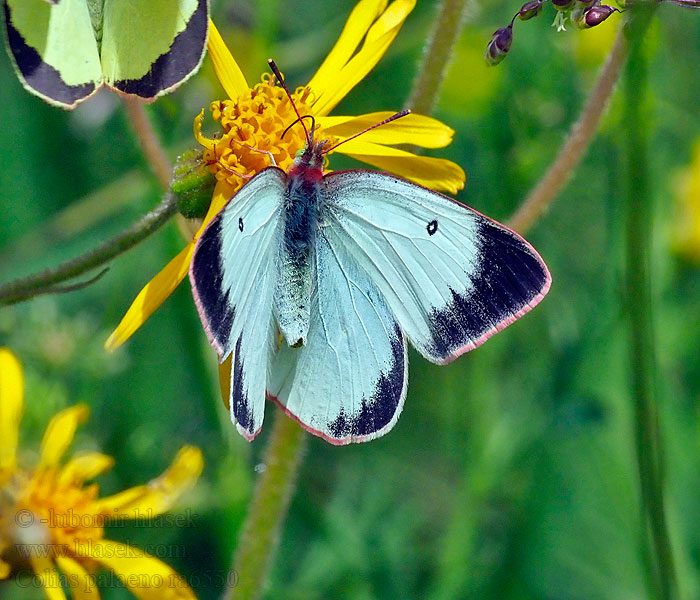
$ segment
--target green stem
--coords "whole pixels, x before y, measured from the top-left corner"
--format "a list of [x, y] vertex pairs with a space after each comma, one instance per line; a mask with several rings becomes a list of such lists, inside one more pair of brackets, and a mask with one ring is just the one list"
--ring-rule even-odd
[[466, 10], [469, 4], [469, 0], [443, 0], [438, 10], [438, 15], [429, 39], [427, 43], [419, 72], [414, 82], [413, 87], [405, 106], [417, 113], [427, 115], [431, 114], [439, 94], [441, 84], [446, 74], [453, 51], [459, 37], [465, 18]]
[[265, 470], [259, 475], [254, 494], [234, 559], [233, 568], [237, 576], [237, 585], [225, 592], [221, 599], [252, 600], [261, 597], [269, 569], [278, 545], [281, 530], [295, 485], [303, 451], [306, 444], [307, 435], [297, 422], [286, 416], [280, 411], [276, 411], [276, 421], [268, 442], [263, 463]]
[[169, 220], [176, 213], [176, 203], [172, 193], [168, 193], [161, 203], [153, 210], [129, 228], [101, 245], [83, 254], [60, 265], [8, 283], [0, 286], [0, 305], [10, 305], [30, 298], [39, 295], [58, 291], [55, 285], [84, 274], [104, 264], [113, 258], [123, 253], [153, 233]]
[[551, 204], [564, 186], [588, 148], [598, 129], [602, 115], [621, 73], [627, 54], [627, 46], [624, 33], [620, 31], [601, 71], [596, 83], [578, 119], [572, 127], [569, 135], [551, 165], [508, 222], [509, 226], [522, 234], [532, 226]]
[[[259, 598], [263, 591], [268, 571], [278, 543], [281, 527], [286, 516], [307, 436], [297, 423], [281, 414], [277, 414], [277, 421], [269, 439], [264, 462], [266, 468], [258, 480], [235, 557], [233, 568], [238, 577], [237, 586], [224, 592], [222, 600], [251, 600]], [[443, 0], [437, 22], [412, 92], [410, 104], [413, 109], [425, 114], [429, 113], [438, 95], [439, 85], [444, 77], [452, 51], [460, 32], [467, 0]]]
[[[128, 250], [163, 226], [178, 211], [173, 193], [169, 191], [158, 206], [129, 228], [101, 245], [58, 266], [0, 285], [0, 306], [14, 304], [39, 295], [64, 292], [79, 289], [97, 280], [104, 272], [86, 282], [63, 286], [57, 285], [89, 272]], [[170, 190], [172, 167], [147, 117], [142, 101], [131, 97], [124, 97], [123, 104], [129, 121], [146, 159], [156, 175], [163, 189]]]
[[655, 11], [655, 3], [640, 3], [633, 7], [625, 32], [629, 47], [629, 59], [625, 75], [624, 123], [625, 127], [627, 241], [626, 246], [626, 307], [630, 322], [631, 375], [634, 409], [636, 452], [640, 482], [642, 507], [646, 531], [645, 542], [650, 544], [651, 574], [655, 597], [661, 600], [671, 600], [677, 597], [677, 587], [672, 549], [666, 524], [662, 456], [662, 447], [656, 398], [655, 347], [652, 312], [650, 264], [650, 250], [652, 246], [653, 210], [649, 181], [648, 132], [649, 121], [646, 113], [647, 61], [642, 39]]

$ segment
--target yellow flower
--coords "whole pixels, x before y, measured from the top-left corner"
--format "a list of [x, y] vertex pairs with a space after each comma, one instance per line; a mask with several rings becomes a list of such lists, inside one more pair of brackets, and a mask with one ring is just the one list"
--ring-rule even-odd
[[[270, 164], [269, 151], [279, 168], [288, 169], [297, 151], [304, 147], [305, 141], [299, 125], [282, 134], [297, 118], [282, 88], [274, 85], [269, 75], [263, 75], [262, 81], [251, 88], [214, 25], [210, 22], [209, 54], [218, 77], [229, 99], [211, 103], [212, 116], [221, 125], [223, 132], [212, 140], [201, 135], [201, 113], [195, 120], [195, 136], [205, 149], [205, 161], [218, 180], [207, 215], [192, 241], [159, 273], [141, 291], [116, 329], [104, 345], [108, 349], [115, 349], [130, 337], [172, 292], [187, 274], [196, 239], [206, 225], [248, 178]], [[415, 4], [415, 0], [396, 0], [387, 6], [387, 0], [362, 0], [355, 6], [336, 44], [307, 86], [297, 89], [294, 98], [300, 114], [315, 117], [315, 138], [328, 138], [339, 142], [390, 116], [393, 112], [379, 112], [357, 116], [329, 116], [330, 111], [361, 81], [383, 56]], [[455, 193], [463, 187], [465, 175], [459, 166], [448, 160], [420, 156], [388, 145], [407, 144], [429, 148], [443, 147], [451, 142], [453, 130], [433, 118], [412, 114], [365, 134], [340, 146], [337, 151], [437, 190]]]
[[697, 141], [693, 153], [691, 162], [677, 178], [676, 191], [677, 216], [674, 223], [673, 236], [673, 245], [677, 252], [696, 262], [700, 262], [700, 140]]
[[78, 405], [61, 411], [52, 418], [44, 434], [38, 465], [32, 470], [18, 468], [16, 460], [19, 424], [23, 407], [23, 379], [21, 365], [9, 350], [0, 347], [0, 580], [31, 570], [41, 583], [49, 600], [66, 600], [63, 584], [68, 586], [72, 598], [100, 598], [93, 575], [101, 566], [109, 569], [141, 600], [182, 600], [195, 599], [194, 593], [181, 577], [163, 562], [130, 545], [104, 539], [104, 525], [110, 521], [153, 517], [167, 511], [181, 494], [195, 483], [203, 467], [201, 452], [195, 447], [183, 447], [166, 472], [151, 482], [108, 497], [99, 498], [97, 483], [85, 483], [112, 467], [113, 458], [96, 452], [84, 452], [61, 464], [61, 460], [79, 424], [88, 417], [88, 406]]

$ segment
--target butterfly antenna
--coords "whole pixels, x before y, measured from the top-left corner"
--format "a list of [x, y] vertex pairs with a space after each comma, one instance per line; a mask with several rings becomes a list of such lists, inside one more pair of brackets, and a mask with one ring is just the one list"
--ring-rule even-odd
[[301, 120], [306, 119], [311, 119], [312, 124], [310, 132], [312, 140], [314, 135], [315, 125], [315, 120], [313, 115], [304, 115], [304, 116], [296, 120], [287, 127], [282, 134], [280, 138], [283, 138], [289, 130]]
[[329, 148], [323, 150], [322, 154], [325, 154], [335, 149], [339, 146], [369, 131], [408, 115], [411, 114], [410, 109], [404, 109], [381, 121], [341, 141]]
[[295, 112], [298, 118], [298, 121], [301, 122], [303, 128], [306, 136], [307, 142], [310, 145], [313, 139], [313, 128], [316, 123], [312, 124], [312, 133], [310, 135], [297, 108], [290, 92], [285, 83], [281, 73], [273, 59], [268, 59], [268, 64], [275, 76], [286, 93]]

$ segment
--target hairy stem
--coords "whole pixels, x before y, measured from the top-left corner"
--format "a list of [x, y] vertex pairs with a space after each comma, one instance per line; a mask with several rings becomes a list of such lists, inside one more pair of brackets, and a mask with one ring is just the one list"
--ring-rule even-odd
[[[0, 305], [8, 305], [20, 302], [38, 295], [63, 292], [79, 289], [99, 278], [103, 273], [86, 282], [63, 286], [57, 285], [84, 274], [125, 252], [156, 231], [174, 215], [177, 209], [173, 193], [169, 192], [160, 204], [131, 227], [95, 248], [58, 266], [0, 285]], [[172, 167], [148, 119], [141, 101], [131, 97], [123, 97], [123, 104], [135, 135], [138, 139], [145, 157], [164, 189], [169, 191]]]
[[627, 53], [627, 46], [624, 33], [620, 31], [579, 118], [573, 126], [567, 139], [553, 162], [535, 187], [529, 194], [511, 218], [508, 225], [515, 230], [522, 233], [531, 227], [550, 205], [566, 183], [569, 177], [589, 146], [597, 130], [606, 105], [620, 76]]
[[667, 527], [665, 510], [662, 448], [656, 394], [656, 352], [653, 325], [653, 305], [651, 292], [650, 251], [652, 246], [653, 208], [648, 175], [650, 166], [648, 137], [649, 121], [646, 111], [647, 61], [642, 39], [655, 10], [655, 4], [641, 4], [635, 6], [625, 30], [629, 46], [629, 59], [625, 76], [624, 125], [625, 129], [624, 152], [626, 159], [626, 278], [626, 312], [629, 316], [632, 390], [634, 398], [634, 419], [637, 463], [639, 472], [643, 517], [647, 534], [643, 542], [651, 544], [648, 553], [651, 558], [651, 573], [655, 597], [661, 600], [671, 600], [677, 597], [677, 587], [672, 549]]
[[441, 84], [446, 74], [454, 48], [459, 38], [469, 0], [443, 0], [438, 9], [438, 15], [427, 43], [419, 72], [414, 82], [412, 90], [405, 106], [418, 114], [430, 115], [438, 97]]
[[26, 277], [21, 278], [0, 286], [0, 305], [10, 305], [38, 295], [59, 291], [55, 285], [84, 274], [125, 252], [157, 230], [171, 218], [176, 213], [176, 203], [173, 195], [169, 192], [161, 203], [154, 209], [129, 228], [101, 245], [83, 254], [60, 265]]
[[[237, 575], [237, 585], [225, 591], [221, 600], [254, 600], [262, 595], [268, 572], [278, 544], [280, 532], [294, 488], [307, 436], [297, 423], [279, 413], [270, 437], [265, 456], [265, 470], [258, 480], [234, 559], [233, 569]], [[440, 84], [461, 28], [466, 0], [444, 0], [418, 76], [408, 106], [421, 113], [428, 114], [437, 98]]]
[[155, 133], [146, 113], [143, 102], [133, 96], [124, 96], [123, 101], [124, 108], [134, 133], [139, 142], [143, 153], [163, 189], [169, 189], [172, 172], [172, 166]]
[[234, 560], [233, 568], [237, 576], [237, 585], [225, 591], [222, 599], [251, 600], [261, 597], [269, 568], [277, 548], [281, 530], [295, 485], [297, 474], [306, 440], [308, 436], [297, 422], [286, 416], [280, 411], [275, 411], [277, 415], [275, 424], [267, 445], [263, 464], [265, 468], [259, 477]]

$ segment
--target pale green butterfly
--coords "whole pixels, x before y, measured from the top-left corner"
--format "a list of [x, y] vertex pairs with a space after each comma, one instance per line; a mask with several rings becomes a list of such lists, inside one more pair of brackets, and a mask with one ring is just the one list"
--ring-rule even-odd
[[205, 51], [208, 32], [208, 0], [3, 0], [7, 44], [17, 73], [25, 88], [52, 104], [70, 109], [91, 95], [104, 84], [120, 92], [151, 100], [174, 89], [199, 68]]
[[[313, 140], [313, 125], [305, 148], [287, 173], [274, 166], [262, 170], [247, 182], [209, 224], [197, 241], [189, 271], [194, 298], [209, 341], [223, 359], [232, 358], [229, 406], [238, 431], [249, 441], [261, 430], [266, 394], [307, 430], [336, 445], [366, 441], [382, 435], [395, 426], [407, 392], [407, 340], [428, 360], [443, 365], [477, 346], [533, 308], [546, 295], [552, 281], [546, 266], [532, 246], [515, 232], [444, 195], [389, 174], [366, 170], [323, 172], [323, 156], [332, 149], [325, 140]], [[271, 63], [279, 82], [282, 77]]]

